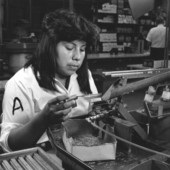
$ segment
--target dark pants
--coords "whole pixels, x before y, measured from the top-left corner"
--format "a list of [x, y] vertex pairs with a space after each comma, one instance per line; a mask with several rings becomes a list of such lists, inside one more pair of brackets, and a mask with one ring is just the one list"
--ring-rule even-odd
[[151, 48], [150, 53], [150, 55], [151, 59], [158, 60], [164, 60], [164, 52], [165, 48]]

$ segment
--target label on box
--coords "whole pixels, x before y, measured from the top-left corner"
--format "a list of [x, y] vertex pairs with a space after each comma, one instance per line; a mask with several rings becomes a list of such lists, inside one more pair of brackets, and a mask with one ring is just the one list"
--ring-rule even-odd
[[161, 105], [159, 106], [158, 107], [158, 117], [161, 118], [163, 114], [163, 106]]
[[154, 95], [149, 94], [145, 94], [144, 101], [147, 102], [151, 103], [153, 101], [154, 97]]
[[170, 92], [164, 91], [163, 90], [162, 97], [161, 95], [162, 100], [170, 100]]

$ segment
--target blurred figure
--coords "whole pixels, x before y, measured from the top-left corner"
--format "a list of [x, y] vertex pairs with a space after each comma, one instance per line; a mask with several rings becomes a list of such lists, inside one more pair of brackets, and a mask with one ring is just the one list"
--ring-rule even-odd
[[20, 19], [18, 20], [14, 23], [14, 29], [13, 27], [11, 38], [12, 38], [11, 42], [15, 42], [17, 43], [24, 42], [28, 43], [26, 42], [30, 43], [28, 42], [35, 42], [36, 44], [37, 40], [34, 33], [32, 32], [31, 31], [31, 26], [30, 22], [24, 19]]
[[150, 55], [152, 59], [163, 59], [164, 57], [165, 42], [166, 36], [166, 27], [164, 26], [165, 22], [164, 18], [160, 16], [161, 17], [157, 17], [156, 22], [157, 26], [150, 29], [149, 33], [147, 35], [146, 39], [148, 43], [150, 50]]
[[17, 20], [14, 24], [14, 26], [11, 37], [12, 38], [12, 42], [17, 42], [21, 40], [22, 38], [27, 37], [30, 35], [30, 24], [27, 20], [23, 19], [21, 19]]

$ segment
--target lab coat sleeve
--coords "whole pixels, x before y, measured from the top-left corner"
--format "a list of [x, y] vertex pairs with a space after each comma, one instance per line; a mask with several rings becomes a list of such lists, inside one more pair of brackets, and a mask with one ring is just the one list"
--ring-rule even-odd
[[8, 136], [11, 130], [18, 127], [22, 126], [27, 123], [30, 119], [31, 117], [31, 113], [33, 113], [33, 103], [29, 89], [28, 89], [20, 82], [14, 80], [16, 79], [10, 79], [7, 83], [5, 89], [2, 108], [3, 108], [2, 119], [1, 128], [1, 132], [0, 143], [2, 147], [5, 151], [10, 151], [10, 149], [8, 145]]

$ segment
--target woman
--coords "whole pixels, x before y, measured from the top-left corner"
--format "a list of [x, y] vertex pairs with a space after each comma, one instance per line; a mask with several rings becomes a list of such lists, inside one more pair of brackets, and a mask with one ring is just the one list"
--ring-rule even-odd
[[60, 123], [70, 117], [81, 115], [88, 114], [90, 105], [88, 100], [82, 97], [77, 98], [77, 106], [75, 107], [75, 100], [67, 100], [70, 96], [75, 95], [79, 96], [92, 93], [97, 93], [97, 90], [91, 74], [87, 67], [87, 50], [91, 47], [98, 37], [97, 27], [82, 17], [75, 14], [75, 13], [65, 10], [57, 10], [46, 15], [42, 23], [42, 33], [40, 41], [34, 55], [31, 60], [8, 81], [6, 85], [3, 101], [3, 114], [1, 128], [2, 128], [0, 141], [2, 146], [5, 151], [17, 150], [32, 147], [37, 143], [46, 142], [48, 138], [45, 132], [50, 125], [56, 123]]

